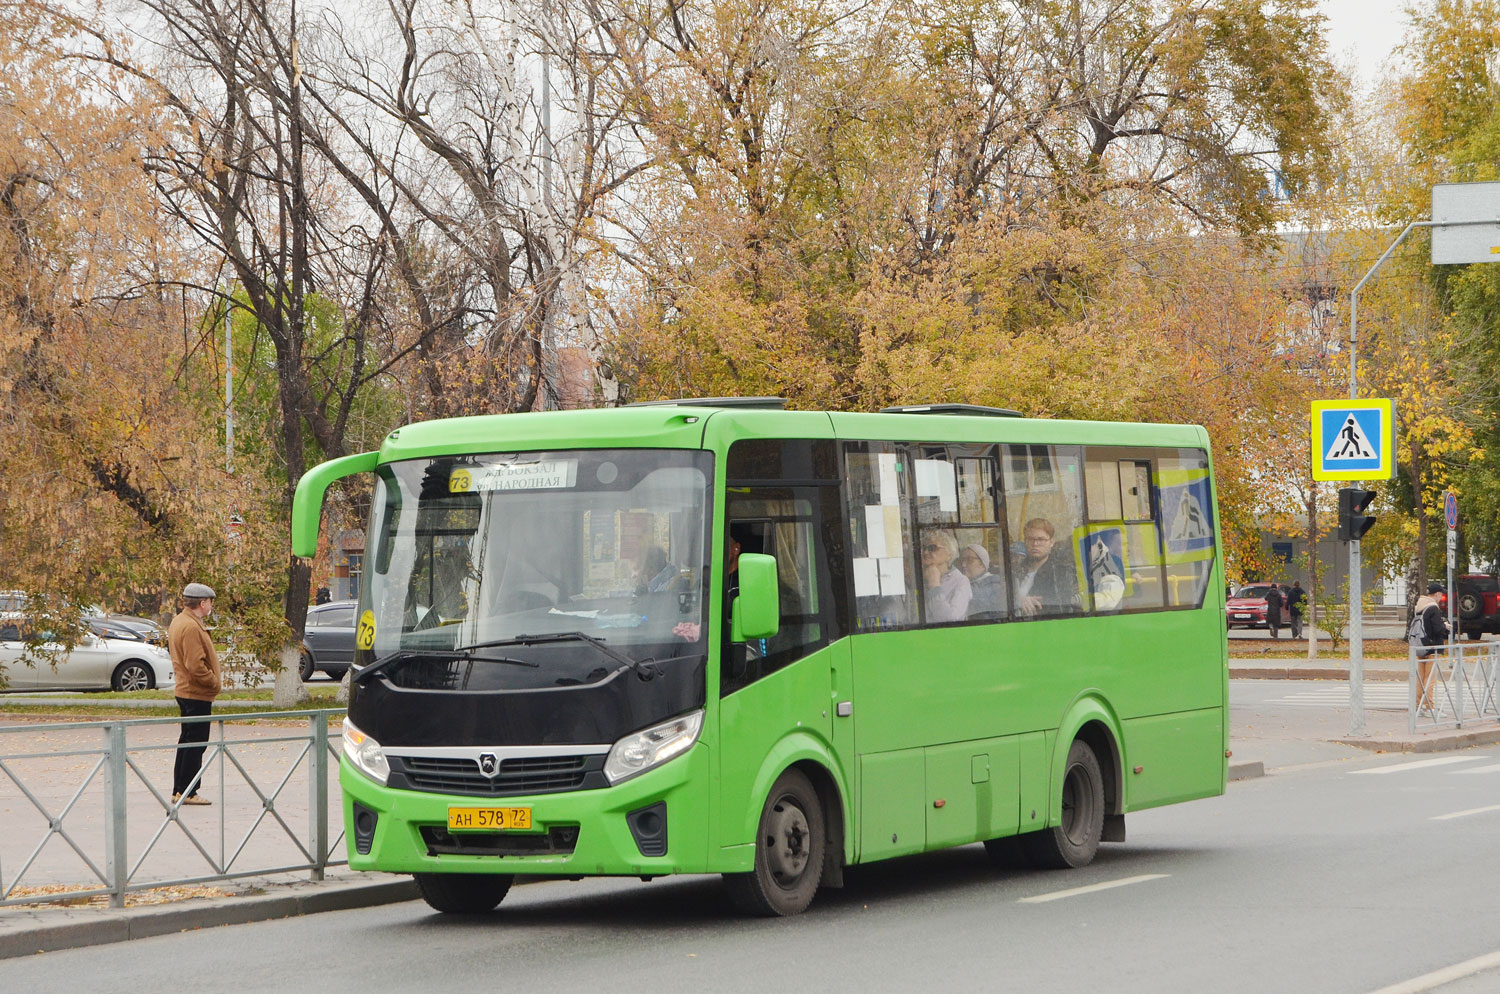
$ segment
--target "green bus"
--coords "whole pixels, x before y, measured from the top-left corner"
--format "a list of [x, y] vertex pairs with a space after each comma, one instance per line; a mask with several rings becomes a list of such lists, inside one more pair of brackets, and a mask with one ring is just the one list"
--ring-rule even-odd
[[340, 777], [351, 868], [413, 874], [426, 901], [440, 912], [490, 911], [520, 873], [560, 876], [723, 873], [734, 904], [752, 913], [788, 916], [806, 908], [819, 886], [840, 887], [845, 866], [983, 840], [994, 858], [1062, 868], [1090, 863], [1101, 842], [1123, 842], [1125, 813], [1224, 792], [1228, 726], [1224, 586], [1208, 435], [1198, 426], [1033, 420], [995, 409], [946, 404], [863, 413], [786, 411], [778, 398], [724, 398], [432, 421], [393, 430], [379, 450], [325, 462], [301, 478], [293, 512], [293, 552], [314, 553], [325, 488], [354, 473], [375, 474]]

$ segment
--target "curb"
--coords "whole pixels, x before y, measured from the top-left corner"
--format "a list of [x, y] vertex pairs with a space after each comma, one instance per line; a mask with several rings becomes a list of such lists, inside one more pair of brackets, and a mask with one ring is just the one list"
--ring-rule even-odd
[[419, 898], [415, 881], [408, 878], [311, 890], [304, 893], [258, 895], [127, 910], [115, 909], [99, 912], [97, 917], [47, 923], [10, 925], [0, 915], [0, 960], [44, 952], [99, 945], [217, 926], [250, 923], [334, 911], [377, 906]]
[[1500, 742], [1500, 728], [1492, 727], [1487, 729], [1466, 732], [1461, 730], [1437, 737], [1417, 739], [1378, 739], [1354, 737], [1331, 740], [1344, 745], [1377, 752], [1428, 753], [1455, 750], [1493, 744]]
[[[1302, 680], [1327, 680], [1348, 681], [1348, 670], [1328, 667], [1289, 666], [1283, 667], [1257, 666], [1230, 666], [1229, 679]], [[1370, 682], [1407, 682], [1408, 674], [1405, 670], [1367, 669], [1363, 673], [1364, 680]]]

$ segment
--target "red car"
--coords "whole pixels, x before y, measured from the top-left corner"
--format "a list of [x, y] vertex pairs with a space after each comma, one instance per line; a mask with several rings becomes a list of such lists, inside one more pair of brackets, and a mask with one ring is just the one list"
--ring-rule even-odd
[[1226, 622], [1229, 630], [1239, 626], [1248, 628], [1259, 627], [1268, 627], [1266, 616], [1267, 605], [1264, 598], [1274, 585], [1269, 583], [1257, 583], [1244, 586], [1229, 597], [1226, 603]]

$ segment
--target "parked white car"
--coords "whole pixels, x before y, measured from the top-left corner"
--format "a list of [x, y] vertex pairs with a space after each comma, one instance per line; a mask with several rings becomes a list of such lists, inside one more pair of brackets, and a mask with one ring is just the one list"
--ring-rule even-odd
[[143, 641], [105, 638], [89, 633], [70, 651], [59, 657], [55, 668], [45, 659], [22, 660], [26, 645], [16, 622], [0, 622], [0, 668], [8, 682], [5, 690], [12, 692], [52, 690], [103, 690], [130, 691], [172, 686], [174, 677], [170, 658], [166, 650]]

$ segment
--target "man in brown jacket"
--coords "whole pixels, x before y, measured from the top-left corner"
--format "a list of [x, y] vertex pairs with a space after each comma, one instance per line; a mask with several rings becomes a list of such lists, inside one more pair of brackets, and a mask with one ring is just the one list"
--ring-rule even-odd
[[[215, 593], [207, 584], [188, 583], [182, 593], [183, 610], [171, 621], [168, 631], [169, 652], [173, 664], [176, 701], [183, 718], [210, 715], [212, 703], [221, 689], [221, 672], [217, 655], [203, 620], [213, 609]], [[210, 722], [201, 721], [182, 723], [174, 769], [173, 802], [189, 805], [209, 805], [212, 801], [199, 797], [197, 780], [210, 731]]]

